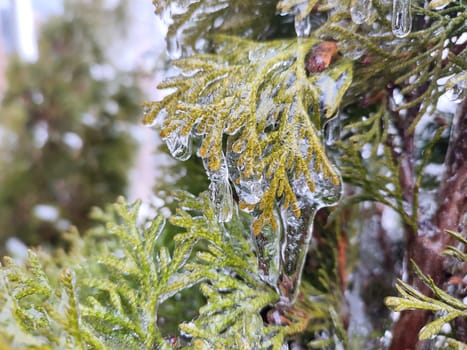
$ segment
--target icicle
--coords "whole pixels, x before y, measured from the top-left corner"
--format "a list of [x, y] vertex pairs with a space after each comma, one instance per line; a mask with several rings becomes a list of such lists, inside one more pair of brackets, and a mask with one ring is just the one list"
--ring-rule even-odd
[[310, 35], [311, 29], [311, 20], [309, 14], [305, 12], [307, 4], [305, 2], [304, 4], [295, 8], [295, 16], [294, 21], [295, 29], [297, 37], [307, 37]]
[[235, 146], [234, 146], [237, 142], [237, 137], [233, 136], [229, 136], [227, 139], [226, 156], [226, 161], [230, 179], [231, 179], [234, 184], [238, 183], [240, 176], [240, 172], [237, 164], [240, 156], [239, 153], [234, 151]]
[[325, 126], [325, 133], [324, 137], [325, 145], [328, 146], [333, 146], [336, 141], [340, 139], [341, 126], [340, 115], [338, 112], [337, 115], [328, 121]]
[[301, 201], [301, 209], [300, 216], [297, 217], [291, 208], [281, 209], [281, 217], [284, 229], [280, 244], [280, 273], [278, 282], [278, 286], [281, 296], [281, 302], [285, 304], [293, 304], [297, 295], [303, 268], [310, 241], [312, 236], [312, 225], [315, 214], [318, 208], [317, 203], [313, 205], [306, 205]]
[[189, 133], [186, 135], [180, 135], [179, 131], [175, 131], [170, 134], [164, 139], [171, 154], [175, 159], [183, 161], [189, 159], [192, 153], [192, 149], [191, 134]]
[[350, 9], [352, 21], [357, 24], [361, 24], [365, 22], [370, 18], [372, 6], [371, 8], [371, 0], [352, 0], [351, 5], [351, 9]]
[[[258, 236], [254, 236], [259, 266], [259, 275], [261, 279], [273, 287], [277, 289], [280, 272], [280, 241], [282, 234], [272, 230], [270, 226], [266, 226]], [[280, 228], [281, 220], [275, 216], [275, 220]]]
[[219, 222], [228, 222], [232, 219], [233, 211], [234, 206], [233, 201], [232, 191], [229, 183], [227, 179], [221, 179], [217, 180], [211, 180], [209, 188], [211, 195], [211, 200], [216, 210], [216, 217]]
[[229, 173], [224, 155], [222, 156], [220, 168], [216, 171], [210, 171], [207, 165], [207, 160], [203, 158], [203, 160], [207, 174], [211, 182], [209, 188], [211, 195], [211, 201], [216, 211], [216, 217], [219, 222], [229, 222], [232, 218], [234, 207], [232, 191], [229, 181]]
[[182, 55], [182, 49], [178, 35], [174, 35], [176, 36], [170, 37], [167, 40], [167, 53], [170, 59], [175, 60], [175, 59], [179, 59]]
[[392, 31], [394, 35], [401, 38], [406, 36], [410, 33], [412, 24], [411, 5], [411, 0], [393, 0], [392, 26]]
[[[342, 194], [341, 180], [336, 184], [326, 175], [322, 173], [314, 173], [315, 192], [311, 192], [307, 182], [303, 176], [300, 177], [292, 182], [293, 190], [297, 197], [299, 208], [281, 208], [281, 218], [283, 230], [281, 237], [280, 274], [278, 283], [278, 287], [281, 295], [281, 302], [288, 304], [293, 303], [297, 295], [303, 268], [306, 256], [312, 236], [313, 223], [315, 214], [322, 207], [334, 205], [339, 201]], [[296, 209], [300, 209], [300, 215], [297, 216]]]
[[295, 25], [295, 30], [298, 37], [305, 37], [309, 36], [311, 29], [311, 23], [310, 18], [307, 14], [303, 19], [299, 19], [299, 18], [298, 14], [297, 16], [296, 14], [294, 23]]

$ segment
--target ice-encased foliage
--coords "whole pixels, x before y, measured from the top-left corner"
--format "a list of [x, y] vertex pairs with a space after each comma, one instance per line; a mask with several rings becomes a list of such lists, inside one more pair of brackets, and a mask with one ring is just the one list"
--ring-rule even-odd
[[[230, 193], [230, 181], [239, 199], [239, 207], [252, 214], [261, 271], [264, 279], [278, 288], [285, 302], [293, 302], [300, 279], [315, 213], [320, 207], [332, 205], [340, 199], [341, 183], [339, 175], [323, 151], [322, 125], [341, 107], [368, 99], [371, 104], [384, 97], [384, 91], [400, 85], [401, 100], [395, 99], [384, 107], [402, 115], [408, 109], [416, 116], [407, 120], [406, 135], [413, 134], [417, 123], [443, 92], [436, 83], [439, 77], [462, 70], [462, 64], [456, 59], [444, 61], [446, 38], [461, 32], [462, 17], [451, 19], [459, 5], [453, 1], [447, 16], [435, 11], [428, 11], [409, 1], [380, 2], [372, 1], [278, 1], [276, 8], [279, 15], [293, 19], [296, 38], [262, 42], [216, 34], [215, 16], [205, 17], [205, 33], [210, 47], [199, 47], [200, 53], [172, 62], [182, 73], [161, 84], [159, 88], [170, 88], [175, 90], [162, 101], [149, 104], [145, 122], [152, 125], [156, 119], [162, 121], [162, 135], [169, 145], [176, 144], [177, 148], [169, 148], [177, 159], [186, 159], [192, 143], [197, 145], [197, 155], [202, 158], [210, 181], [211, 196], [220, 221], [228, 221], [235, 209]], [[392, 158], [384, 136], [371, 145], [359, 142], [366, 138], [364, 131], [368, 123], [357, 123], [358, 128], [344, 128], [347, 139], [340, 144], [347, 178], [354, 184], [366, 186], [365, 198], [380, 201], [394, 207], [412, 227], [416, 226], [416, 209], [409, 210], [396, 180], [400, 167]], [[211, 2], [198, 0], [178, 7], [180, 13], [174, 16], [174, 26], [180, 26], [199, 15], [194, 9], [213, 6]], [[362, 146], [380, 148], [385, 151], [377, 164], [370, 164], [359, 156]], [[412, 12], [424, 16], [429, 25], [419, 27], [411, 34]], [[218, 14], [236, 8], [235, 2], [211, 12]], [[418, 50], [418, 42], [427, 44], [430, 51]], [[434, 35], [435, 31], [445, 27], [442, 37]], [[178, 32], [177, 39], [183, 39], [183, 32]], [[354, 203], [363, 196], [351, 198]], [[367, 172], [374, 165], [375, 173]], [[381, 119], [392, 118], [385, 113]], [[331, 148], [332, 140], [325, 140]]]
[[[249, 248], [249, 235], [243, 219], [236, 214], [227, 226], [219, 223], [206, 195], [197, 198], [186, 193], [178, 193], [181, 208], [169, 220], [182, 230], [174, 238], [175, 245], [172, 253], [162, 245], [161, 238], [164, 234], [162, 217], [156, 217], [143, 227], [136, 223], [140, 207], [138, 202], [128, 205], [122, 198], [110, 211], [96, 211], [94, 217], [106, 224], [93, 229], [82, 239], [76, 231], [66, 235], [70, 245], [68, 253], [58, 250], [52, 254], [42, 250], [30, 251], [25, 266], [6, 257], [0, 269], [0, 339], [14, 349], [169, 349], [173, 348], [202, 349], [229, 349], [240, 348], [244, 345], [258, 344], [258, 349], [281, 349], [288, 337], [313, 325], [314, 331], [341, 332], [338, 324], [330, 324], [326, 321], [334, 311], [332, 299], [324, 298], [322, 303], [309, 300], [302, 300], [296, 308], [281, 316], [284, 323], [265, 324], [259, 312], [279, 299], [278, 294], [259, 278], [255, 255]], [[206, 299], [205, 305], [200, 308], [198, 317], [180, 324], [182, 335], [166, 333], [159, 311], [166, 302], [177, 308], [179, 292], [192, 288], [196, 283]], [[305, 284], [307, 295], [317, 296], [322, 293]]]
[[307, 58], [319, 42], [313, 39], [275, 41], [262, 43], [230, 37], [219, 36], [214, 39], [217, 47], [216, 53], [199, 55], [173, 62], [184, 74], [163, 82], [158, 88], [175, 88], [174, 92], [161, 101], [152, 103], [151, 108], [145, 119], [146, 124], [152, 124], [159, 116], [163, 116], [161, 137], [185, 139], [189, 134], [201, 140], [196, 154], [205, 160], [207, 174], [211, 178], [220, 178], [216, 174], [226, 172], [224, 164], [228, 165], [228, 177], [236, 188], [240, 200], [239, 207], [255, 214], [256, 219], [253, 225], [253, 232], [258, 235], [267, 223], [277, 230], [274, 214], [278, 201], [285, 210], [290, 208], [296, 217], [300, 217], [301, 209], [296, 196], [298, 188], [316, 193], [316, 201], [320, 200], [321, 192], [315, 188], [329, 181], [329, 186], [339, 186], [340, 179], [334, 167], [324, 153], [321, 136], [321, 129], [324, 122], [334, 114], [352, 78], [352, 64], [343, 58], [321, 72], [308, 73], [305, 66]]
[[[214, 31], [218, 33], [233, 34], [244, 37], [257, 39], [262, 37], [272, 30], [271, 25], [275, 12], [276, 0], [245, 0], [241, 1], [221, 0], [203, 0], [185, 1], [153, 0], [156, 11], [164, 20], [169, 29], [166, 38], [168, 55], [174, 60], [184, 55], [206, 50], [208, 46], [208, 34]], [[264, 18], [260, 23], [257, 18]]]
[[[271, 250], [262, 258], [271, 257], [262, 261], [267, 268], [262, 272], [268, 282], [277, 281], [284, 302], [291, 303], [296, 296], [306, 253], [311, 236], [311, 226], [315, 212], [321, 207], [335, 204], [341, 196], [341, 180], [337, 171], [325, 154], [322, 137], [322, 128], [326, 121], [335, 114], [338, 106], [352, 79], [352, 63], [342, 59], [316, 70], [307, 67], [307, 61], [318, 55], [320, 42], [310, 38], [262, 43], [237, 38], [220, 36], [214, 38], [217, 53], [198, 55], [173, 62], [184, 74], [161, 83], [158, 88], [175, 88], [174, 92], [159, 102], [154, 102], [144, 122], [151, 124], [158, 119], [163, 119], [161, 136], [168, 141], [169, 149], [175, 157], [188, 154], [179, 150], [190, 150], [191, 136], [199, 139], [198, 156], [202, 158], [210, 182], [211, 197], [220, 222], [229, 221], [235, 208], [229, 181], [233, 184], [239, 199], [239, 207], [253, 215], [252, 231], [257, 237], [265, 226], [271, 226], [280, 241], [275, 245], [276, 240], [272, 235]], [[170, 146], [175, 138], [180, 147], [174, 150]], [[281, 257], [277, 267], [275, 255]], [[271, 271], [279, 269], [279, 277]]]

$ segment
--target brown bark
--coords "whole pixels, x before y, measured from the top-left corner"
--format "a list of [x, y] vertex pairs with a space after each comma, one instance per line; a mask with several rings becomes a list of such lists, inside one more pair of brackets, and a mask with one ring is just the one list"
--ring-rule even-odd
[[[439, 192], [440, 205], [430, 225], [435, 228], [435, 233], [430, 235], [425, 232], [419, 232], [407, 235], [407, 256], [417, 264], [423, 273], [430, 276], [438, 286], [443, 286], [450, 279], [450, 259], [442, 254], [446, 247], [453, 244], [452, 237], [445, 233], [447, 229], [462, 232], [464, 224], [464, 216], [467, 206], [467, 99], [466, 97], [459, 107], [453, 123], [450, 142], [445, 161], [445, 174]], [[389, 350], [407, 350], [418, 349], [422, 346], [418, 341], [418, 334], [420, 330], [428, 321], [431, 315], [428, 311], [404, 311], [393, 328], [393, 339]], [[412, 270], [409, 276], [409, 283], [426, 295], [431, 295], [430, 290], [415, 277]], [[457, 331], [457, 335], [463, 338], [465, 334]], [[466, 342], [465, 338], [460, 340]]]

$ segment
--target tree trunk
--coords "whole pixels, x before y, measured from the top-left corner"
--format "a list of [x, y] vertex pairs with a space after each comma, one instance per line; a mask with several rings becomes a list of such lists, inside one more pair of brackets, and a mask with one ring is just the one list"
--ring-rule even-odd
[[[460, 232], [464, 229], [464, 216], [466, 212], [467, 198], [467, 98], [464, 98], [458, 109], [452, 125], [452, 132], [449, 146], [445, 160], [445, 172], [438, 195], [439, 207], [432, 220], [432, 227], [436, 228], [435, 234], [430, 235], [422, 231], [426, 225], [420, 225], [419, 230], [416, 234], [408, 235], [407, 248], [408, 261], [413, 260], [419, 267], [423, 273], [430, 276], [438, 286], [443, 287], [448, 281], [451, 276], [451, 271], [452, 264], [451, 259], [441, 254], [450, 245], [454, 243], [452, 237], [444, 232], [447, 230], [452, 230]], [[393, 331], [393, 340], [390, 346], [389, 350], [405, 350], [420, 349], [422, 345], [418, 340], [418, 334], [420, 330], [429, 320], [431, 313], [424, 311], [404, 311], [394, 326]], [[413, 286], [426, 295], [431, 295], [429, 288], [416, 278], [412, 269], [409, 274], [409, 281]], [[466, 342], [466, 334], [459, 328], [456, 333], [462, 342]], [[459, 322], [459, 327], [463, 326]]]

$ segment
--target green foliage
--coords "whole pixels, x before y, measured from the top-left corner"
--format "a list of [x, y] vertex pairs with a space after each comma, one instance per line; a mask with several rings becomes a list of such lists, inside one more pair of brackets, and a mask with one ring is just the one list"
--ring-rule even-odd
[[[419, 232], [420, 192], [427, 186], [424, 170], [448, 138], [445, 125], [431, 121], [423, 125], [433, 133], [423, 138], [419, 122], [436, 103], [439, 96], [463, 80], [465, 45], [459, 48], [452, 39], [465, 31], [465, 6], [459, 1], [451, 1], [446, 9], [437, 10], [433, 2], [428, 8], [413, 0], [414, 32], [400, 39], [391, 34], [388, 2], [372, 2], [375, 10], [365, 25], [352, 23], [348, 1], [232, 1], [197, 0], [193, 1], [155, 1], [157, 13], [174, 11], [168, 35], [169, 50], [183, 58], [172, 62], [180, 73], [159, 85], [172, 91], [161, 101], [147, 104], [146, 124], [162, 120], [162, 135], [172, 153], [184, 161], [191, 156], [193, 143], [211, 181], [220, 180], [231, 204], [230, 180], [237, 191], [240, 208], [252, 214], [238, 213], [234, 204], [232, 220], [218, 220], [218, 202], [184, 193], [178, 193], [180, 206], [170, 220], [177, 233], [167, 238], [160, 217], [141, 226], [137, 224], [138, 204], [129, 206], [121, 200], [113, 210], [94, 213], [108, 225], [89, 232], [83, 240], [75, 233], [68, 236], [71, 247], [67, 253], [31, 253], [27, 266], [20, 266], [7, 259], [1, 271], [0, 336], [14, 347], [132, 349], [177, 348], [198, 349], [284, 349], [289, 342], [298, 347], [319, 348], [349, 348], [343, 293], [347, 290], [345, 245], [356, 237], [347, 231], [356, 220], [365, 231], [375, 228], [358, 215], [361, 202], [370, 201], [393, 208], [402, 218], [410, 239]], [[394, 310], [421, 309], [433, 310], [438, 318], [424, 327], [419, 335], [424, 340], [438, 333], [443, 324], [466, 315], [466, 306], [419, 271], [419, 275], [435, 295], [429, 298], [402, 281], [396, 285], [402, 297], [385, 299]], [[327, 152], [341, 158], [341, 171], [351, 193], [331, 215], [321, 210], [313, 224], [314, 213], [334, 188], [341, 189], [341, 178], [323, 147], [325, 124], [329, 128], [336, 122], [343, 129], [339, 142], [326, 142]], [[315, 231], [301, 281], [302, 263], [276, 267], [275, 261], [306, 255], [312, 227]], [[311, 34], [300, 33], [298, 40], [290, 29], [293, 20], [298, 28], [308, 15], [312, 17]], [[300, 283], [298, 299], [292, 304], [282, 291], [295, 282]], [[261, 184], [257, 201], [242, 193], [246, 184]], [[188, 298], [193, 291], [193, 304], [200, 305], [196, 317], [188, 317]], [[465, 260], [465, 252], [452, 246], [444, 254]], [[438, 87], [438, 78], [455, 74], [444, 87]], [[266, 273], [277, 273], [278, 283]], [[355, 272], [354, 283], [364, 283]], [[179, 324], [180, 334], [174, 334], [174, 324]], [[451, 232], [456, 238], [465, 243], [465, 238]], [[383, 267], [393, 274], [395, 266]], [[323, 50], [324, 40], [332, 49]], [[165, 244], [171, 238], [174, 248]], [[339, 111], [340, 117], [329, 121]], [[276, 9], [282, 17], [274, 17]], [[282, 35], [280, 39], [264, 41]]]
[[[394, 311], [413, 310], [426, 310], [435, 313], [435, 319], [423, 327], [418, 334], [420, 340], [424, 340], [429, 339], [441, 333], [441, 329], [445, 324], [450, 322], [457, 318], [467, 317], [467, 306], [463, 301], [452, 296], [442, 289], [438, 287], [430, 277], [423, 274], [415, 264], [413, 264], [418, 277], [427, 285], [433, 294], [433, 298], [425, 295], [401, 280], [398, 281], [396, 287], [401, 297], [387, 297], [384, 303]], [[450, 246], [444, 253], [458, 258], [460, 263], [467, 263], [467, 256], [457, 248]], [[446, 231], [462, 244], [467, 244], [467, 240], [458, 233], [453, 231]], [[451, 343], [459, 343], [454, 339], [450, 339]]]
[[[413, 133], [419, 120], [445, 90], [438, 88], [438, 79], [451, 74], [461, 72], [465, 67], [466, 48], [454, 55], [454, 44], [450, 39], [459, 35], [465, 30], [465, 6], [460, 2], [452, 1], [450, 7], [442, 10], [427, 10], [421, 7], [420, 3], [414, 1], [412, 7], [416, 20], [424, 15], [427, 22], [414, 28], [412, 32], [404, 38], [388, 37], [392, 25], [387, 19], [387, 14], [391, 12], [391, 3], [371, 2], [377, 13], [370, 18], [369, 23], [379, 27], [378, 31], [369, 26], [359, 26], [348, 21], [350, 15], [344, 3], [324, 25], [318, 29], [320, 35], [330, 37], [342, 43], [340, 49], [343, 55], [358, 58], [363, 57], [357, 65], [354, 76], [358, 77], [352, 85], [352, 94], [371, 96], [373, 94], [380, 93], [388, 82], [400, 88], [400, 93], [405, 97], [402, 102], [393, 108], [394, 112], [415, 108], [415, 115], [408, 129], [408, 134]], [[448, 60], [443, 59], [443, 48], [449, 48]], [[419, 92], [416, 98], [409, 98], [414, 92]], [[444, 47], [447, 38], [450, 42]]]
[[[148, 105], [147, 124], [162, 122], [161, 134], [174, 155], [183, 161], [190, 157], [192, 142], [212, 182], [226, 173], [238, 195], [239, 208], [252, 214], [252, 231], [259, 237], [272, 227], [281, 241], [302, 242], [297, 236], [311, 227], [300, 227], [293, 238], [288, 236], [293, 219], [284, 215], [284, 208], [295, 214], [297, 220], [308, 225], [305, 198], [321, 202], [330, 188], [324, 182], [340, 186], [340, 176], [323, 150], [324, 127], [342, 129], [339, 141], [327, 140], [326, 151], [335, 160], [339, 158], [339, 169], [350, 193], [332, 214], [330, 222], [345, 241], [345, 229], [353, 225], [344, 221], [360, 222], [360, 227], [366, 230], [369, 225], [357, 216], [364, 202], [373, 201], [380, 217], [384, 205], [393, 209], [402, 217], [402, 229], [407, 231], [405, 238], [416, 235], [430, 217], [422, 209], [419, 197], [438, 187], [440, 179], [426, 176], [427, 165], [440, 162], [448, 140], [449, 117], [433, 112], [440, 96], [463, 83], [467, 50], [463, 44], [457, 45], [456, 40], [465, 30], [465, 5], [460, 1], [450, 1], [440, 5], [433, 1], [428, 7], [421, 1], [412, 1], [412, 32], [404, 37], [396, 37], [391, 31], [392, 2], [371, 1], [373, 9], [365, 23], [355, 24], [349, 10], [357, 1], [277, 1], [276, 10], [285, 29], [281, 35], [262, 32], [266, 21], [259, 18], [248, 33], [233, 30], [234, 37], [227, 36], [222, 24], [227, 13], [235, 19], [236, 1], [225, 1], [216, 9], [211, 1], [196, 0], [189, 3], [156, 1], [156, 13], [178, 9], [169, 28], [168, 49], [178, 59], [172, 62], [180, 73], [158, 86], [172, 91], [162, 100]], [[261, 187], [259, 201], [244, 195], [245, 184]], [[312, 65], [317, 56], [322, 60], [325, 54], [328, 62], [318, 69]], [[324, 53], [323, 42], [335, 44], [336, 52]], [[385, 250], [387, 263], [394, 264], [397, 257], [392, 258], [390, 248]], [[252, 13], [266, 1], [248, 5]], [[299, 29], [306, 26], [309, 18], [310, 35]], [[327, 122], [338, 110], [339, 119]], [[293, 21], [299, 38], [290, 29]], [[451, 250], [449, 254], [457, 256], [464, 253]], [[445, 86], [439, 79], [450, 76]], [[256, 254], [263, 258], [261, 246]], [[195, 45], [201, 37], [204, 45]], [[283, 253], [288, 247], [280, 246]]]
[[[57, 285], [53, 285], [44, 271], [43, 266], [51, 257], [47, 255], [41, 257], [42, 262], [32, 250], [25, 268], [15, 264], [10, 258], [5, 258], [2, 270], [2, 294], [8, 296], [2, 311], [2, 323], [10, 325], [2, 330], [3, 335], [16, 348], [32, 348], [36, 346], [48, 346], [48, 348], [68, 348], [79, 349], [90, 348], [103, 349], [122, 348], [126, 346], [136, 349], [152, 349], [156, 343], [164, 344], [162, 337], [157, 332], [155, 315], [157, 307], [157, 302], [173, 292], [173, 287], [168, 281], [167, 273], [174, 273], [184, 260], [174, 256], [170, 270], [160, 270], [167, 267], [169, 258], [163, 250], [154, 255], [154, 246], [163, 226], [161, 218], [154, 220], [151, 226], [144, 230], [140, 230], [135, 226], [139, 205], [128, 206], [121, 200], [115, 207], [122, 223], [110, 222], [105, 236], [89, 237], [83, 243], [76, 233], [74, 241], [86, 245], [97, 245], [89, 250], [90, 256], [81, 255], [87, 250], [74, 246]], [[57, 273], [57, 268], [50, 271], [51, 276]], [[58, 264], [63, 263], [55, 257], [54, 262]]]
[[[0, 312], [0, 334], [13, 348], [28, 349], [86, 349], [139, 349], [170, 348], [169, 340], [164, 337], [163, 325], [158, 316], [161, 305], [172, 302], [172, 297], [200, 282], [199, 288], [206, 298], [206, 304], [201, 307], [197, 317], [180, 325], [183, 337], [179, 337], [178, 344], [181, 348], [212, 349], [248, 348], [259, 341], [261, 348], [280, 349], [287, 338], [306, 329], [316, 332], [342, 329], [338, 323], [327, 323], [334, 311], [331, 305], [336, 301], [323, 295], [321, 301], [303, 300], [283, 315], [270, 315], [283, 320], [275, 325], [266, 325], [259, 312], [278, 299], [278, 293], [260, 279], [255, 256], [249, 247], [251, 242], [242, 218], [237, 216], [227, 227], [217, 222], [212, 206], [204, 195], [198, 198], [186, 193], [179, 193], [181, 209], [170, 219], [173, 224], [182, 228], [182, 232], [174, 237], [175, 244], [173, 254], [169, 253], [166, 247], [159, 245], [163, 231], [163, 220], [159, 216], [143, 227], [137, 224], [139, 202], [129, 205], [122, 200], [106, 211], [94, 211], [94, 217], [107, 223], [90, 230], [83, 240], [76, 231], [69, 234], [70, 250], [66, 253], [58, 251], [53, 254], [42, 251], [30, 251], [25, 266], [5, 257], [0, 273], [0, 296], [2, 300]], [[305, 283], [306, 295], [314, 295], [318, 298], [322, 293]], [[326, 342], [322, 340], [316, 342], [316, 346]], [[190, 338], [190, 343], [182, 346]]]

